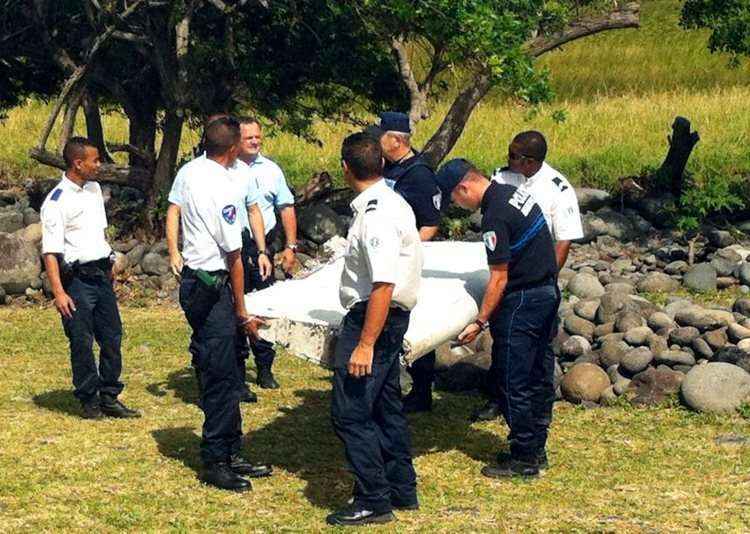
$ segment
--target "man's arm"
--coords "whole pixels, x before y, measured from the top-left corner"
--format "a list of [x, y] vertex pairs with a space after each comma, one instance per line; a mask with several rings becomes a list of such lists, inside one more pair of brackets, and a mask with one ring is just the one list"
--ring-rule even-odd
[[[477, 318], [482, 322], [487, 322], [499, 305], [502, 300], [508, 280], [508, 263], [501, 263], [503, 264], [490, 265], [490, 277], [485, 291], [480, 309]], [[475, 323], [468, 324], [457, 338], [463, 344], [471, 343], [478, 335], [481, 331], [479, 325]]]
[[297, 244], [297, 225], [296, 212], [293, 205], [286, 205], [281, 208], [280, 213], [281, 222], [285, 233], [286, 242], [286, 246], [282, 252], [282, 267], [285, 272], [290, 272], [294, 264], [295, 258], [295, 252], [289, 247]]
[[389, 283], [375, 282], [370, 295], [364, 323], [358, 344], [352, 353], [348, 366], [348, 373], [358, 378], [372, 374], [372, 364], [374, 353], [374, 346], [384, 327], [389, 311], [394, 285]]
[[52, 290], [55, 306], [62, 315], [67, 318], [71, 318], [76, 309], [74, 302], [70, 296], [64, 290], [61, 280], [58, 260], [55, 254], [48, 253], [43, 255], [45, 267]]
[[[254, 240], [255, 240], [258, 250], [266, 250], [265, 231], [262, 213], [257, 203], [251, 205], [247, 208], [249, 221]], [[267, 279], [272, 272], [273, 267], [270, 259], [267, 254], [258, 254], [258, 266], [262, 280]]]
[[180, 206], [171, 202], [167, 210], [166, 221], [166, 233], [167, 243], [170, 260], [170, 265], [172, 272], [176, 275], [180, 275], [183, 267], [183, 260], [178, 247], [178, 242], [180, 218]]
[[566, 240], [564, 241], [557, 241], [555, 245], [555, 253], [558, 267], [558, 271], [562, 269], [566, 263], [572, 241]]
[[430, 241], [438, 234], [439, 228], [438, 226], [422, 226], [419, 230], [420, 241]]
[[230, 283], [234, 300], [235, 314], [240, 325], [245, 332], [254, 339], [259, 339], [258, 329], [260, 325], [265, 324], [263, 320], [257, 317], [248, 315], [245, 305], [244, 294], [244, 273], [241, 259], [240, 250], [236, 250], [227, 254], [226, 258], [229, 269], [229, 273]]

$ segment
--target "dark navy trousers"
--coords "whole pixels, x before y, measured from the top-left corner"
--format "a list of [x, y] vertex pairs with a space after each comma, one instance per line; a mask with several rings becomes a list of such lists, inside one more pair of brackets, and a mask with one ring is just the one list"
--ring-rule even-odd
[[[245, 293], [270, 287], [275, 281], [273, 271], [266, 280], [262, 279], [258, 265], [258, 248], [249, 231], [243, 230], [243, 244], [241, 254], [245, 276]], [[271, 369], [275, 357], [274, 343], [260, 339], [248, 341], [243, 335], [238, 350], [239, 363], [244, 381], [246, 362], [251, 348], [258, 369], [264, 368]], [[271, 244], [275, 238], [273, 230], [266, 235], [266, 248], [272, 265], [274, 252]]]
[[[122, 327], [117, 302], [108, 273], [99, 270], [99, 274], [84, 277], [75, 275], [66, 285], [65, 290], [74, 302], [76, 309], [70, 319], [63, 317], [62, 324], [70, 346], [70, 355], [75, 396], [83, 403], [91, 402], [100, 395], [115, 398], [120, 394], [124, 386], [120, 379], [122, 367], [121, 342], [122, 338]], [[98, 343], [100, 350], [98, 369], [93, 350], [94, 339]]]
[[423, 393], [430, 390], [434, 381], [436, 360], [436, 352], [432, 351], [419, 358], [410, 365], [407, 370], [413, 381], [413, 391]]
[[359, 303], [345, 316], [335, 351], [335, 363], [331, 412], [334, 429], [344, 445], [346, 458], [355, 479], [354, 498], [357, 503], [379, 513], [385, 513], [392, 510], [392, 499], [402, 504], [417, 503], [416, 474], [412, 463], [410, 435], [408, 422], [403, 413], [400, 385], [400, 357], [404, 338], [409, 322], [409, 312], [392, 308], [374, 349], [372, 372], [370, 376], [356, 378], [348, 374], [347, 367], [350, 357], [359, 340], [365, 317], [366, 303]]
[[183, 271], [179, 297], [181, 306], [193, 331], [189, 349], [192, 355], [194, 365], [199, 371], [201, 379], [201, 405], [205, 416], [202, 433], [201, 456], [204, 463], [227, 462], [230, 456], [240, 452], [242, 432], [241, 428], [240, 395], [241, 379], [237, 363], [237, 330], [233, 299], [229, 284], [224, 285], [219, 291], [210, 292], [193, 276]]
[[499, 404], [502, 413], [510, 429], [509, 440], [512, 457], [521, 460], [530, 460], [544, 450], [551, 421], [554, 398], [554, 356], [549, 347], [550, 333], [554, 325], [560, 298], [556, 285], [549, 285], [515, 291], [504, 296], [499, 309], [490, 320], [490, 332], [493, 338], [492, 359], [489, 388], [491, 395]]

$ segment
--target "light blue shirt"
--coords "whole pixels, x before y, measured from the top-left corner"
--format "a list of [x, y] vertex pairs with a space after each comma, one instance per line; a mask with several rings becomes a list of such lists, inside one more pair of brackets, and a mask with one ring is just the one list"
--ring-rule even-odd
[[[230, 181], [233, 187], [231, 195], [238, 208], [237, 221], [240, 228], [250, 228], [247, 208], [259, 202], [259, 191], [251, 175], [249, 166], [238, 159], [227, 169]], [[174, 180], [168, 198], [169, 203], [182, 207], [185, 187], [188, 180], [201, 173], [207, 168], [201, 163], [206, 160], [205, 153], [181, 167]]]
[[258, 204], [262, 213], [266, 233], [270, 232], [277, 224], [275, 209], [294, 204], [294, 197], [289, 188], [282, 170], [276, 163], [258, 153], [257, 158], [249, 164], [252, 181], [251, 187], [255, 187], [259, 192]]

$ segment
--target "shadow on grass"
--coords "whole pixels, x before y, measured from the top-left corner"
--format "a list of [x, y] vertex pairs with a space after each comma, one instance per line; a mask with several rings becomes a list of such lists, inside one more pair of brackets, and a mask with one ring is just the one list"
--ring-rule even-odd
[[[246, 437], [245, 455], [253, 460], [272, 464], [306, 481], [304, 495], [315, 506], [331, 510], [343, 504], [351, 496], [352, 478], [347, 474], [342, 444], [334, 433], [330, 419], [331, 391], [304, 389], [294, 393], [302, 402], [295, 407], [279, 407], [281, 414], [264, 427], [249, 433]], [[443, 394], [433, 413], [410, 416], [413, 453], [415, 457], [427, 454], [457, 450], [477, 461], [485, 463], [492, 460], [503, 442], [495, 435], [469, 422], [468, 415], [476, 399], [457, 395]], [[252, 425], [252, 421], [245, 421], [245, 428]]]
[[188, 404], [193, 404], [197, 405], [199, 399], [197, 382], [192, 365], [187, 367], [175, 370], [168, 375], [165, 381], [150, 384], [145, 388], [149, 393], [157, 397], [162, 397], [166, 396], [169, 390], [173, 391], [176, 397]]
[[82, 416], [82, 411], [80, 403], [69, 389], [60, 389], [39, 394], [33, 397], [33, 402], [38, 406], [45, 409], [78, 417]]
[[193, 470], [197, 473], [201, 466], [199, 451], [200, 449], [200, 438], [195, 432], [194, 427], [174, 427], [155, 430], [151, 433], [157, 444], [158, 450], [163, 456], [181, 461], [187, 467]]

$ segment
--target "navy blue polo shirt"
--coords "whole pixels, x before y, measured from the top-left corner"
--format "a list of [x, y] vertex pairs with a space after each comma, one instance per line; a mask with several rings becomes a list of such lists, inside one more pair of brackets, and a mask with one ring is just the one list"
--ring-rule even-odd
[[481, 227], [489, 265], [508, 263], [508, 280], [505, 293], [538, 284], [548, 279], [552, 281], [557, 277], [557, 265], [553, 242], [541, 210], [529, 193], [509, 185], [492, 182], [484, 194], [481, 205], [482, 220]]
[[393, 189], [403, 197], [413, 210], [416, 220], [417, 228], [428, 226], [438, 226], [440, 221], [441, 194], [434, 177], [434, 172], [421, 158], [420, 154], [415, 152], [415, 156], [398, 162], [387, 163], [384, 170], [384, 176], [392, 185]]

